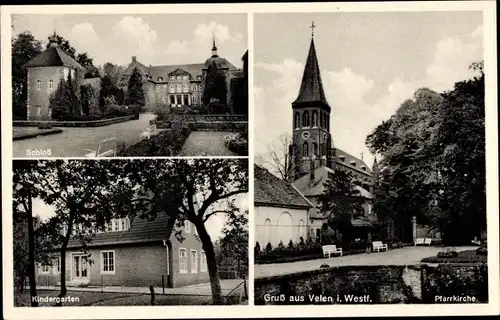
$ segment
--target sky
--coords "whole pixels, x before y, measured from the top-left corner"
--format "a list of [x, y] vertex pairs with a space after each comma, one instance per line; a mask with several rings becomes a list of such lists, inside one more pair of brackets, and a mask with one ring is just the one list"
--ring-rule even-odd
[[[223, 227], [227, 220], [225, 215], [219, 213], [210, 217], [205, 224], [207, 231], [211, 237], [212, 241], [215, 242], [222, 234], [221, 232]], [[37, 198], [33, 200], [33, 216], [39, 215], [42, 220], [45, 220], [51, 217], [56, 213], [54, 207], [46, 204], [40, 199]], [[240, 194], [235, 197], [235, 205], [239, 208], [242, 213], [249, 208], [248, 195], [247, 193], [243, 194]], [[217, 207], [213, 206], [207, 212], [207, 214], [213, 210], [217, 209]], [[224, 205], [222, 202], [218, 204], [222, 206]]]
[[472, 62], [483, 60], [482, 12], [349, 12], [344, 13], [305, 13], [255, 14], [254, 19], [254, 46], [255, 144], [256, 156], [267, 154], [270, 145], [275, 144], [281, 135], [286, 134], [291, 136], [292, 120], [291, 104], [297, 97], [311, 38], [311, 22], [315, 21], [314, 40], [326, 97], [331, 107], [331, 130], [333, 142], [336, 147], [358, 157], [363, 153], [364, 160], [370, 167], [374, 159], [365, 145], [366, 136], [379, 124], [390, 117], [405, 100], [411, 98], [417, 89], [426, 87], [439, 92], [452, 89], [455, 82], [467, 79], [472, 75], [468, 67]]
[[136, 56], [139, 61], [147, 65], [157, 65], [201, 63], [211, 56], [212, 38], [214, 34], [219, 55], [225, 58], [237, 67], [242, 67], [241, 58], [247, 49], [247, 23], [246, 14], [161, 14], [133, 15], [105, 14], [97, 15], [84, 14], [42, 15], [30, 14], [28, 15], [13, 15], [13, 37], [22, 32], [29, 31], [39, 40], [48, 41], [48, 36], [55, 31], [69, 41], [78, 53], [87, 52], [94, 60], [94, 65], [102, 65], [107, 62], [121, 65], [131, 63], [131, 57]]

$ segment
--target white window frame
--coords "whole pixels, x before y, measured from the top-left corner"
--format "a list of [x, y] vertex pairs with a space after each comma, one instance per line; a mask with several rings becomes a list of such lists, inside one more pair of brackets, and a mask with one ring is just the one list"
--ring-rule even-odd
[[[188, 250], [184, 248], [179, 248], [179, 273], [188, 273], [188, 258], [187, 256]], [[182, 258], [181, 252], [184, 252], [184, 266], [182, 263]]]
[[54, 87], [54, 80], [50, 79], [48, 82], [48, 87], [49, 89], [53, 89]]
[[[40, 266], [40, 274], [50, 274], [51, 272], [51, 266], [47, 264], [41, 263]], [[44, 268], [47, 268], [47, 270], [44, 270]]]
[[182, 76], [181, 75], [177, 75], [176, 78], [178, 80], [182, 80]]
[[[116, 259], [115, 250], [102, 250], [104, 251], [100, 251], [100, 274], [115, 274], [116, 270]], [[104, 253], [109, 253], [112, 253], [113, 255], [113, 262], [112, 267], [113, 265], [113, 269], [111, 272], [110, 270], [106, 271], [104, 269]], [[109, 263], [109, 254], [108, 254], [108, 256], [107, 258]]]
[[189, 92], [189, 86], [186, 84], [184, 84], [183, 87], [183, 91], [184, 93]]
[[156, 85], [156, 89], [155, 87], [157, 93], [161, 92], [160, 91], [160, 85]]
[[176, 93], [182, 93], [182, 85], [181, 84], [177, 84], [176, 87]]
[[200, 272], [207, 272], [207, 264], [206, 253], [203, 251], [201, 251], [200, 256]]
[[189, 80], [189, 76], [188, 75], [184, 75], [183, 78], [183, 80]]
[[37, 116], [41, 116], [41, 107], [40, 105], [36, 105], [36, 114]]
[[[190, 257], [191, 269], [191, 273], [198, 273], [198, 257], [197, 250], [191, 249], [190, 252]], [[194, 260], [193, 257], [193, 252], [194, 254]]]
[[40, 79], [37, 79], [36, 82], [36, 90], [41, 90], [42, 82]]
[[193, 95], [192, 96], [192, 103], [195, 104], [197, 103], [197, 95], [195, 94]]
[[55, 263], [53, 262], [54, 264], [52, 269], [52, 273], [55, 274], [60, 274], [61, 257], [60, 256], [56, 259], [54, 259]]

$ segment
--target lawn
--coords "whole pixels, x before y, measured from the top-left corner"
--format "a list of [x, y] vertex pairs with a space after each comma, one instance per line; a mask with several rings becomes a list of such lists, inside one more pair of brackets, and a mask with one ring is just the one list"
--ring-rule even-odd
[[48, 129], [40, 129], [36, 127], [13, 127], [13, 139], [16, 140], [32, 138], [36, 137], [39, 135], [46, 135], [54, 133], [60, 133], [63, 131], [62, 130], [58, 128]]
[[439, 258], [436, 256], [426, 257], [421, 260], [421, 262], [434, 263], [473, 263], [482, 262], [487, 263], [487, 255], [480, 255], [476, 254], [476, 250], [467, 250], [465, 251], [458, 252], [458, 255], [456, 257], [444, 258]]

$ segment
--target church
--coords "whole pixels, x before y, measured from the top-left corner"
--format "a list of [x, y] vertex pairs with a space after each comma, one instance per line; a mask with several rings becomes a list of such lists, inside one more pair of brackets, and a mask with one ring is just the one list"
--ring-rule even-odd
[[[293, 243], [299, 237], [290, 235], [304, 234], [304, 227], [309, 237], [314, 241], [323, 243], [323, 237], [328, 231], [327, 218], [319, 211], [318, 196], [323, 193], [329, 173], [341, 170], [352, 174], [364, 209], [364, 215], [351, 218], [351, 223], [356, 233], [355, 237], [370, 242], [375, 235], [377, 238], [386, 237], [390, 231], [388, 226], [378, 220], [372, 209], [372, 188], [378, 168], [376, 158], [371, 170], [363, 160], [335, 146], [330, 129], [331, 107], [326, 98], [321, 77], [319, 64], [316, 52], [313, 32], [297, 99], [291, 103], [291, 111], [293, 115], [292, 134], [292, 143], [289, 148], [289, 155], [294, 168], [293, 181], [281, 181], [281, 184], [288, 184], [286, 188], [282, 186], [279, 188], [289, 190], [290, 195], [297, 191], [302, 198], [306, 199], [309, 207], [303, 202], [302, 215], [296, 219], [288, 219], [287, 224], [292, 231], [280, 231], [285, 229], [281, 224], [281, 215], [285, 212], [289, 212], [291, 203], [282, 203], [287, 198], [281, 197], [282, 201], [273, 205], [273, 210], [267, 209], [261, 200], [255, 202], [256, 211], [257, 233], [256, 239], [263, 248], [270, 238], [274, 247], [279, 241], [287, 244], [291, 239]], [[268, 191], [259, 189], [268, 188], [269, 183], [261, 183], [265, 174], [255, 175], [255, 194]], [[274, 228], [266, 226], [264, 221], [275, 222]], [[343, 236], [335, 231], [331, 230], [337, 240]], [[266, 169], [258, 168], [259, 172]], [[269, 232], [269, 227], [275, 232]]]
[[131, 61], [121, 76], [117, 86], [123, 89], [127, 89], [129, 79], [135, 68], [139, 71], [143, 82], [143, 88], [145, 93], [146, 105], [157, 105], [168, 104], [174, 107], [178, 107], [203, 104], [203, 94], [207, 72], [212, 66], [216, 67], [218, 73], [222, 75], [225, 79], [226, 89], [227, 93], [223, 103], [230, 107], [233, 107], [233, 100], [230, 96], [233, 91], [234, 82], [245, 77], [245, 67], [247, 63], [247, 52], [242, 57], [243, 68], [238, 68], [226, 59], [218, 54], [216, 43], [214, 38], [210, 56], [204, 63], [200, 63], [176, 65], [162, 65], [148, 66], [138, 61], [136, 56], [133, 56]]

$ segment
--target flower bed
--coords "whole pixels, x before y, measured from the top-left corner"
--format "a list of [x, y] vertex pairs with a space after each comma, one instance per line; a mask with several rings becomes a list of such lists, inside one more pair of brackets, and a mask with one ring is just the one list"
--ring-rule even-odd
[[[421, 262], [434, 263], [468, 263], [487, 262], [487, 255], [476, 254], [476, 250], [468, 250], [462, 251], [457, 253], [456, 255], [451, 253], [452, 254], [438, 254], [437, 256], [427, 257], [422, 259]], [[453, 250], [449, 252], [454, 252]]]
[[174, 156], [178, 154], [182, 148], [191, 131], [189, 128], [182, 128], [178, 129], [168, 129], [160, 132], [156, 135], [147, 140], [143, 140], [138, 143], [133, 145], [122, 151], [119, 151], [118, 156]]
[[240, 156], [247, 156], [248, 154], [248, 132], [246, 131], [247, 132], [242, 132], [236, 135], [232, 135], [232, 136], [226, 138], [224, 142], [227, 148], [231, 151], [235, 153]]

